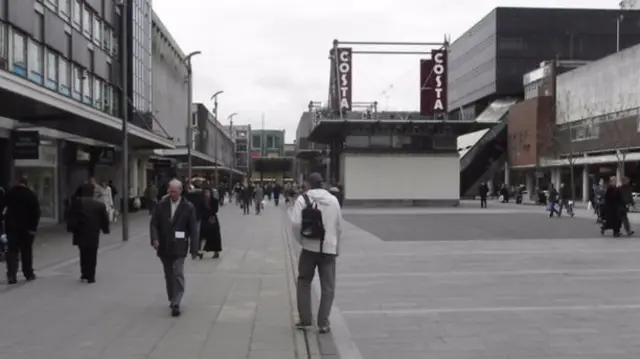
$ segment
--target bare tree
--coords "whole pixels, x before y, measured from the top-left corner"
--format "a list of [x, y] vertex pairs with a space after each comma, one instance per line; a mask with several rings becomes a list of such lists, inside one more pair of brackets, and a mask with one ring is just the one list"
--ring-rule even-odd
[[570, 92], [564, 92], [564, 106], [557, 110], [557, 101], [555, 101], [552, 107], [552, 113], [555, 112], [554, 120], [551, 121], [545, 126], [541, 130], [540, 142], [545, 143], [544, 152], [554, 158], [566, 160], [569, 166], [570, 174], [570, 187], [572, 199], [575, 203], [576, 192], [575, 179], [575, 161], [579, 155], [575, 150], [573, 141], [576, 129], [575, 121], [571, 117], [573, 106]]
[[[632, 104], [633, 99], [632, 97], [624, 98], [621, 94], [619, 102], [621, 110], [611, 114], [611, 122], [610, 126], [614, 140], [613, 150], [614, 148], [617, 161], [617, 165], [621, 172], [621, 176], [625, 175], [624, 171], [625, 167], [626, 157], [629, 151], [637, 141], [637, 133], [640, 128], [640, 108], [636, 108], [630, 110], [626, 107]], [[636, 123], [636, 127], [632, 132], [627, 122], [624, 117], [630, 117], [634, 117]], [[621, 181], [620, 177], [617, 181]]]

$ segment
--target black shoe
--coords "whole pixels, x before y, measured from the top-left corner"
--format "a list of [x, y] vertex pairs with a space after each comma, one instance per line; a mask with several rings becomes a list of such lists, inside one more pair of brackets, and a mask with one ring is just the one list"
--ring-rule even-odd
[[215, 258], [213, 259], [218, 258], [220, 257], [219, 252], [215, 252], [212, 258]]
[[36, 275], [34, 274], [30, 274], [32, 275], [25, 276], [26, 280], [29, 281], [34, 281], [36, 279]]
[[201, 251], [199, 253], [199, 257], [202, 261], [204, 254], [204, 253], [205, 252]]
[[89, 278], [88, 280], [87, 278], [87, 283], [94, 283], [96, 282], [95, 278]]
[[177, 306], [172, 306], [171, 311], [171, 316], [174, 317], [179, 317], [181, 314], [180, 308]]
[[309, 323], [297, 322], [295, 325], [296, 328], [300, 330], [306, 330], [311, 328], [313, 324]]
[[320, 334], [324, 334], [332, 332], [329, 326], [321, 326], [318, 329], [318, 331]]
[[629, 231], [627, 234], [627, 236], [631, 236], [636, 232], [634, 231]]
[[7, 280], [7, 284], [12, 285], [17, 284], [17, 279], [15, 278], [8, 278]]

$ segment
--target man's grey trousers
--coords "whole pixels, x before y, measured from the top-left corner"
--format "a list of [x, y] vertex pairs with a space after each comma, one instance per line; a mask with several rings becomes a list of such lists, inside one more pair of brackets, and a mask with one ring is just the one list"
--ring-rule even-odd
[[169, 302], [172, 307], [179, 307], [185, 290], [184, 266], [185, 258], [161, 258], [163, 266], [166, 285], [166, 289]]
[[335, 291], [336, 259], [335, 255], [314, 252], [303, 249], [300, 254], [298, 268], [297, 295], [297, 305], [301, 324], [311, 325], [313, 317], [311, 305], [311, 285], [317, 267], [320, 280], [321, 288], [321, 297], [318, 312], [317, 321], [317, 325], [321, 327], [325, 326], [329, 326], [329, 318], [334, 297]]

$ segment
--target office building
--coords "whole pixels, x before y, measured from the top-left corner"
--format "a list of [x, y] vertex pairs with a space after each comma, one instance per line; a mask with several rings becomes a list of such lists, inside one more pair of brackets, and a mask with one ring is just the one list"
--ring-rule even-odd
[[251, 132], [251, 137], [252, 181], [284, 181], [288, 174], [293, 168], [293, 158], [288, 158], [284, 157], [285, 147], [285, 130], [263, 129], [253, 129]]
[[[123, 107], [119, 88], [128, 75], [122, 73], [121, 60], [122, 38], [119, 32], [121, 21], [121, 8], [112, 1], [50, 0], [28, 0], [12, 1], [2, 0], [0, 5], [0, 117], [1, 178], [4, 186], [22, 176], [27, 176], [41, 199], [45, 221], [63, 220], [64, 206], [77, 185], [92, 175], [102, 180], [113, 180], [123, 194], [120, 172], [125, 164], [130, 168], [132, 187], [139, 187], [135, 181], [144, 170], [141, 163], [121, 163], [121, 157], [115, 147], [121, 143]], [[128, 130], [132, 150], [173, 147], [173, 142], [132, 123]]]
[[251, 154], [250, 150], [252, 146], [252, 138], [251, 134], [252, 132], [251, 125], [234, 125], [233, 127], [235, 143], [235, 168], [244, 173], [249, 177], [251, 176]]

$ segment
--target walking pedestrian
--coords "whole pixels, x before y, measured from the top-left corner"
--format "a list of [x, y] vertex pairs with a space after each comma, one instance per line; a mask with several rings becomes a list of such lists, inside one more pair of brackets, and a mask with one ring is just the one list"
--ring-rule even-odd
[[625, 176], [622, 180], [622, 183], [619, 190], [620, 190], [621, 196], [624, 203], [624, 208], [621, 219], [622, 219], [622, 225], [627, 235], [630, 236], [635, 233], [632, 229], [629, 221], [628, 214], [631, 208], [635, 207], [635, 201], [633, 197], [633, 190], [631, 187], [629, 178]]
[[163, 265], [167, 295], [170, 305], [172, 316], [176, 317], [181, 315], [180, 304], [185, 291], [184, 260], [191, 249], [192, 259], [197, 257], [198, 243], [198, 232], [196, 215], [194, 205], [190, 202], [182, 198], [182, 184], [179, 180], [175, 179], [168, 184], [168, 196], [161, 201], [151, 216], [150, 227], [151, 244], [156, 251]]
[[489, 192], [489, 188], [485, 182], [484, 182], [480, 184], [479, 191], [481, 208], [487, 208], [487, 197]]
[[220, 200], [214, 197], [210, 189], [204, 189], [203, 194], [204, 195], [201, 225], [200, 230], [200, 248], [199, 255], [201, 260], [204, 256], [204, 252], [213, 252], [213, 258], [219, 258], [219, 252], [222, 251], [221, 244], [221, 238], [220, 225], [217, 214], [219, 210], [219, 206]]
[[7, 252], [6, 256], [7, 274], [7, 284], [17, 284], [18, 256], [21, 261], [22, 271], [27, 281], [32, 281], [36, 279], [33, 267], [33, 253], [32, 249], [40, 219], [41, 213], [39, 201], [35, 193], [29, 188], [27, 179], [23, 177], [19, 181], [19, 183], [7, 192], [5, 197], [5, 228], [7, 239]]
[[107, 207], [104, 203], [95, 199], [94, 196], [95, 186], [86, 184], [81, 187], [79, 198], [74, 199], [69, 212], [69, 216], [67, 220], [67, 231], [73, 233], [73, 245], [78, 246], [80, 259], [81, 281], [91, 283], [95, 283], [95, 277], [99, 244], [100, 230], [105, 234], [109, 234], [109, 225], [110, 221]]
[[624, 208], [625, 204], [620, 191], [616, 185], [616, 177], [611, 177], [608, 182], [604, 182], [606, 188], [604, 196], [604, 201], [602, 211], [602, 219], [601, 234], [604, 235], [605, 231], [611, 229], [613, 232], [614, 237], [620, 237], [620, 230], [622, 226], [622, 216], [624, 212]]
[[298, 268], [297, 293], [297, 304], [300, 321], [295, 325], [302, 330], [312, 326], [311, 295], [311, 285], [317, 268], [321, 286], [321, 295], [317, 320], [318, 329], [320, 333], [328, 333], [330, 329], [329, 318], [335, 292], [336, 261], [341, 233], [342, 212], [338, 200], [324, 188], [322, 176], [318, 173], [311, 173], [307, 178], [309, 190], [298, 197], [291, 212], [291, 220], [294, 234], [301, 244], [302, 248], [299, 259]]
[[262, 184], [260, 184], [256, 186], [254, 194], [255, 214], [258, 215], [260, 214], [262, 208], [263, 202], [265, 196], [264, 192], [264, 188]]

